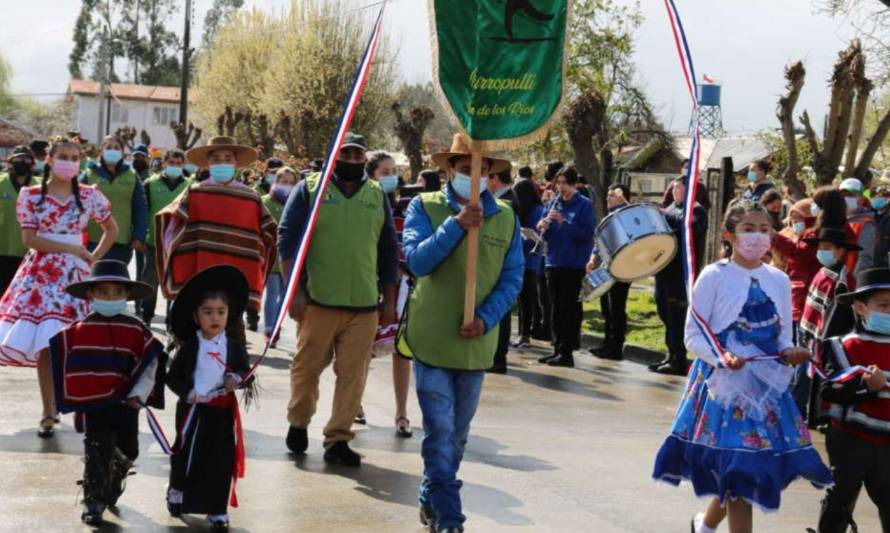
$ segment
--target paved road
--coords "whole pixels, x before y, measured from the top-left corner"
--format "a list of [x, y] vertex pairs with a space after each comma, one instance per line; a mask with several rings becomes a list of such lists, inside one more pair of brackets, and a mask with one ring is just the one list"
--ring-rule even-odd
[[[510, 376], [488, 376], [461, 473], [468, 531], [490, 532], [511, 531], [686, 532], [690, 517], [702, 506], [688, 486], [676, 488], [649, 480], [654, 455], [668, 429], [683, 380], [649, 374], [642, 365], [631, 362], [604, 362], [580, 355], [577, 369], [554, 369], [536, 364], [534, 353], [511, 354]], [[287, 454], [284, 444], [289, 358], [286, 351], [275, 350], [260, 372], [262, 395], [259, 406], [246, 413], [247, 477], [238, 485], [242, 506], [232, 512], [233, 531], [268, 532], [423, 532], [416, 520], [416, 490], [422, 469], [419, 434], [409, 440], [397, 440], [392, 431], [392, 394], [389, 358], [373, 361], [364, 405], [370, 425], [359, 430], [354, 444], [365, 460], [359, 469], [327, 468], [322, 460], [321, 429], [329, 413], [333, 377], [330, 371], [323, 376], [320, 410], [311, 428], [309, 455], [296, 460]], [[80, 531], [77, 481], [81, 473], [82, 442], [66, 418], [55, 439], [44, 442], [34, 436], [40, 404], [33, 370], [0, 368], [0, 531]], [[202, 518], [174, 519], [166, 515], [163, 499], [169, 464], [143, 423], [138, 469], [120, 503], [119, 517], [108, 514], [109, 530], [162, 531], [202, 530]], [[782, 511], [768, 515], [755, 512], [756, 531], [801, 532], [816, 521], [821, 493], [802, 481], [785, 491]], [[864, 500], [857, 515], [861, 532], [878, 532], [875, 507]], [[414, 422], [421, 422], [414, 397], [408, 406]], [[165, 428], [173, 429], [170, 409], [160, 415]], [[282, 342], [285, 349], [293, 348], [293, 331]], [[255, 348], [262, 340], [251, 334]]]

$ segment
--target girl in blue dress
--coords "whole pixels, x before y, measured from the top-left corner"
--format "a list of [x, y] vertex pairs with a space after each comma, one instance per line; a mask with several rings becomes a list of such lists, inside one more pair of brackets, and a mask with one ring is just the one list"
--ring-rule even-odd
[[786, 274], [760, 261], [770, 246], [771, 223], [763, 207], [743, 200], [728, 211], [724, 223], [724, 239], [731, 243], [731, 257], [704, 268], [696, 282], [686, 326], [685, 345], [696, 357], [671, 430], [656, 459], [653, 477], [677, 485], [682, 480], [691, 481], [696, 495], [713, 497], [705, 512], [694, 517], [692, 533], [712, 533], [727, 515], [731, 533], [752, 532], [752, 505], [771, 512], [779, 508], [781, 491], [800, 476], [821, 488], [832, 484], [831, 474], [812, 445], [808, 430], [788, 390], [794, 366], [806, 362], [810, 353], [793, 345], [790, 282]]

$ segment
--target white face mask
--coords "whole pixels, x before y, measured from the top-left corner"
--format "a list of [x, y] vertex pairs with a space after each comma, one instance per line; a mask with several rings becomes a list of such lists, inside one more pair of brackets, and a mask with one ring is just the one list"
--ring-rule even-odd
[[855, 211], [859, 206], [859, 202], [857, 197], [845, 197], [845, 201], [847, 210], [849, 212]]

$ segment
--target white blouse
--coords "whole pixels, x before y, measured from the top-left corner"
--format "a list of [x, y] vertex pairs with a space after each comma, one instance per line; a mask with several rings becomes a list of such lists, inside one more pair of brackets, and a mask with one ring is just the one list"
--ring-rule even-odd
[[227, 352], [227, 339], [224, 331], [213, 338], [208, 340], [198, 331], [199, 346], [194, 377], [194, 391], [197, 396], [207, 396], [210, 392], [223, 386], [226, 374]]
[[791, 285], [788, 276], [783, 272], [769, 265], [762, 264], [760, 267], [750, 270], [728, 260], [722, 260], [704, 267], [693, 289], [692, 304], [687, 314], [685, 330], [685, 344], [688, 350], [707, 363], [716, 366], [717, 359], [700, 328], [692, 318], [691, 311], [693, 307], [703, 319], [707, 322], [714, 333], [718, 334], [735, 322], [747, 301], [752, 279], [757, 278], [762, 289], [775, 304], [780, 319], [781, 331], [778, 343], [780, 352], [793, 346], [792, 337]]

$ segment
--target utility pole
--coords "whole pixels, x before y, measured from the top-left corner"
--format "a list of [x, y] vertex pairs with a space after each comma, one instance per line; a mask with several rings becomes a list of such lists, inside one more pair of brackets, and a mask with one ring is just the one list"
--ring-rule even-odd
[[[135, 5], [135, 20], [134, 24], [135, 28], [135, 35], [136, 43], [129, 43], [131, 47], [134, 46], [138, 46], [139, 36], [139, 23], [140, 5], [140, 1], [136, 0]], [[133, 56], [133, 84], [139, 84], [138, 72], [139, 64], [139, 60], [138, 55], [134, 53]]]
[[[101, 140], [104, 136], [105, 126], [105, 100], [107, 96], [109, 88], [107, 84], [107, 78], [100, 82], [100, 88], [97, 99], [98, 111], [98, 118], [96, 139], [99, 144]], [[108, 34], [107, 29], [104, 32], [104, 42], [107, 43], [108, 39]], [[104, 47], [99, 50], [105, 50]]]
[[190, 33], [192, 4], [192, 0], [186, 0], [185, 9], [185, 17], [183, 37], [182, 70], [181, 76], [180, 97], [179, 120], [183, 127], [187, 127], [189, 74], [190, 68]]

